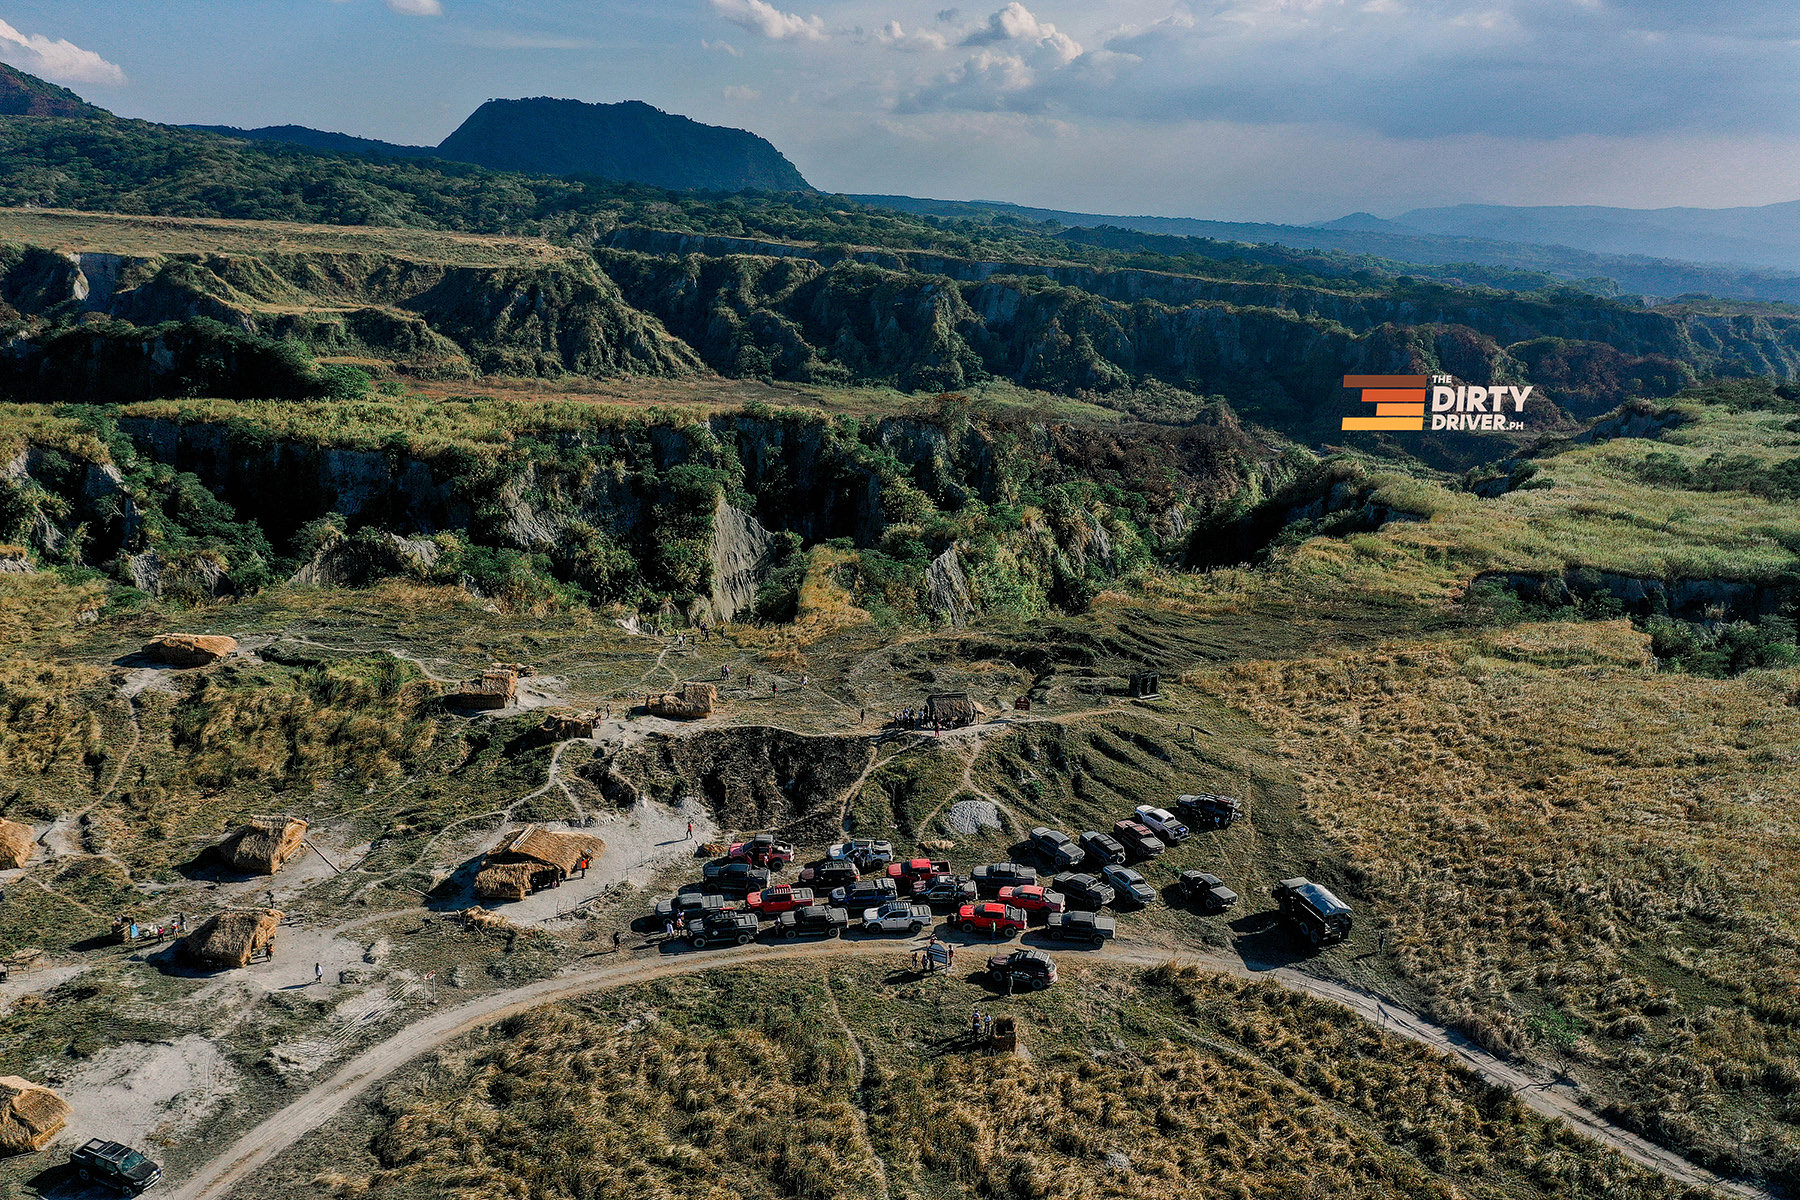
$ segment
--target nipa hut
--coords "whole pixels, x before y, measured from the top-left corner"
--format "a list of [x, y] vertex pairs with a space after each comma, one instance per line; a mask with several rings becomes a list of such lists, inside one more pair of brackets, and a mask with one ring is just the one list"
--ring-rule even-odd
[[285, 914], [277, 910], [261, 908], [232, 908], [210, 916], [177, 943], [180, 953], [198, 965], [220, 969], [246, 967], [257, 953], [271, 950], [273, 939]]
[[165, 634], [154, 639], [144, 647], [143, 655], [158, 662], [182, 668], [205, 666], [224, 658], [236, 650], [238, 645], [236, 640], [228, 636], [183, 634]]
[[601, 719], [598, 712], [556, 712], [547, 715], [539, 726], [539, 738], [545, 741], [559, 741], [582, 738], [592, 738]]
[[517, 696], [517, 681], [521, 673], [516, 664], [497, 664], [473, 679], [464, 682], [446, 696], [447, 704], [457, 708], [489, 710], [505, 708], [513, 704]]
[[972, 724], [984, 711], [968, 693], [946, 693], [929, 696], [926, 702], [927, 715], [936, 724], [949, 729]]
[[529, 824], [523, 829], [505, 836], [485, 857], [474, 883], [475, 894], [484, 899], [500, 901], [520, 901], [535, 891], [567, 879], [583, 859], [599, 855], [604, 849], [603, 839], [589, 835], [548, 830]]
[[16, 1076], [0, 1076], [0, 1154], [18, 1154], [42, 1149], [63, 1129], [71, 1112], [70, 1106], [50, 1089]]
[[690, 719], [705, 717], [713, 712], [717, 704], [717, 689], [713, 684], [688, 683], [679, 691], [652, 695], [647, 704], [647, 710], [653, 715], [667, 718]]
[[35, 843], [31, 826], [0, 818], [0, 869], [24, 868], [30, 857]]
[[231, 867], [242, 872], [272, 875], [287, 861], [302, 850], [309, 825], [305, 820], [290, 816], [253, 816], [215, 847], [217, 854]]

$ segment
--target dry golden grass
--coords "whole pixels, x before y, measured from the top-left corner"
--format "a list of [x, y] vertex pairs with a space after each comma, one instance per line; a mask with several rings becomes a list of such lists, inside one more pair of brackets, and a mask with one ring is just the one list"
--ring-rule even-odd
[[1423, 1048], [1398, 1042], [1332, 1007], [1274, 987], [1171, 969], [1111, 974], [1073, 966], [1074, 981], [1016, 1006], [1031, 1056], [974, 1054], [957, 1039], [970, 1002], [993, 1007], [991, 997], [955, 979], [928, 986], [883, 984], [880, 964], [765, 972], [723, 971], [537, 1010], [442, 1055], [414, 1082], [388, 1089], [368, 1163], [330, 1171], [313, 1181], [350, 1196], [644, 1197], [648, 1200], [876, 1197], [1293, 1197], [1372, 1198], [1675, 1197], [1683, 1192], [1552, 1125]]
[[573, 259], [577, 252], [538, 239], [470, 234], [403, 228], [325, 226], [287, 222], [129, 215], [66, 210], [0, 208], [0, 240], [33, 244], [61, 250], [145, 257], [169, 254], [255, 254], [315, 252], [388, 254], [417, 260], [467, 266], [510, 265], [524, 266]]
[[1644, 635], [1620, 623], [1523, 625], [1486, 634], [1284, 662], [1251, 663], [1197, 673], [1189, 681], [1238, 706], [1281, 739], [1307, 790], [1306, 806], [1341, 850], [1368, 916], [1387, 929], [1392, 968], [1422, 991], [1434, 1015], [1469, 1030], [1490, 1047], [1558, 1057], [1557, 1029], [1583, 1034], [1565, 1049], [1581, 1062], [1580, 1074], [1632, 1123], [1729, 1170], [1767, 1171], [1789, 1180], [1799, 1166], [1800, 1020], [1800, 816], [1786, 800], [1800, 790], [1800, 675], [1760, 673], [1723, 681], [1654, 672]]

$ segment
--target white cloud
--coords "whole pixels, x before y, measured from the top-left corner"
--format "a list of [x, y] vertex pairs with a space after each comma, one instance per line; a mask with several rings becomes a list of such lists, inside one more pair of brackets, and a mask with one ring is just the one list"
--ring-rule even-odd
[[0, 58], [22, 70], [61, 84], [97, 84], [107, 86], [124, 86], [128, 81], [123, 69], [94, 52], [83, 49], [63, 39], [53, 39], [40, 35], [25, 35], [4, 21], [0, 21]]
[[1015, 0], [989, 17], [986, 23], [964, 38], [963, 45], [978, 46], [1011, 43], [1026, 43], [1048, 53], [1061, 63], [1070, 62], [1082, 53], [1081, 45], [1049, 23], [1041, 21], [1020, 2]]
[[443, 16], [442, 0], [386, 0], [388, 8], [397, 14], [413, 16]]
[[762, 93], [755, 88], [737, 85], [733, 85], [723, 88], [723, 95], [730, 100], [742, 102], [755, 101], [761, 99]]
[[711, 0], [712, 7], [722, 17], [748, 31], [772, 40], [824, 40], [826, 35], [822, 19], [817, 16], [803, 17], [794, 13], [785, 13], [763, 0]]
[[887, 24], [876, 31], [874, 37], [877, 42], [907, 51], [942, 51], [948, 47], [948, 39], [943, 35], [935, 32], [918, 30], [908, 33], [897, 20], [890, 20]]

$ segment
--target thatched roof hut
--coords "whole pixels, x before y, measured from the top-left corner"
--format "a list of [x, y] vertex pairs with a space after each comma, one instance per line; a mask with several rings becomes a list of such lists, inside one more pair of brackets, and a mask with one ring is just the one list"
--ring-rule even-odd
[[233, 908], [211, 915], [176, 944], [183, 955], [201, 966], [220, 968], [246, 967], [256, 952], [269, 948], [284, 916], [279, 910], [260, 908]]
[[217, 854], [235, 870], [272, 875], [289, 859], [302, 850], [309, 823], [295, 816], [278, 816], [252, 816], [214, 848]]
[[518, 665], [494, 665], [475, 679], [465, 681], [446, 696], [446, 702], [453, 707], [488, 710], [506, 708], [517, 699], [517, 681], [520, 675]]
[[504, 901], [522, 900], [536, 890], [568, 878], [584, 858], [591, 858], [603, 853], [605, 845], [603, 839], [585, 834], [547, 830], [535, 825], [529, 825], [520, 830], [506, 835], [485, 857], [474, 884], [475, 893], [485, 899]]
[[694, 719], [710, 715], [717, 705], [717, 690], [715, 685], [689, 682], [679, 691], [651, 695], [646, 708], [652, 715], [677, 719]]
[[926, 701], [927, 712], [933, 722], [944, 727], [951, 728], [972, 724], [984, 711], [967, 692], [937, 694], [929, 696]]
[[539, 737], [545, 741], [558, 741], [592, 737], [600, 722], [600, 715], [597, 711], [581, 712], [559, 711], [546, 715], [538, 729]]
[[0, 1076], [0, 1154], [17, 1154], [42, 1149], [63, 1129], [72, 1110], [64, 1100], [49, 1089], [16, 1076]]
[[33, 852], [35, 841], [31, 826], [0, 818], [0, 869], [24, 868]]
[[238, 643], [234, 638], [220, 635], [166, 634], [154, 639], [145, 646], [142, 653], [148, 658], [177, 667], [196, 667], [208, 665], [229, 655], [237, 649]]

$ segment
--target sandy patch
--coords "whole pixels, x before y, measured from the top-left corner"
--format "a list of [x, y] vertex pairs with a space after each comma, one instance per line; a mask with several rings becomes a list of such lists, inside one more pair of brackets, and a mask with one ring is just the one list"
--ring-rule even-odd
[[171, 1042], [126, 1044], [107, 1050], [62, 1084], [60, 1090], [73, 1108], [68, 1127], [57, 1141], [74, 1146], [96, 1135], [141, 1146], [156, 1142], [159, 1136], [175, 1136], [208, 1113], [222, 1097], [236, 1090], [236, 1073], [210, 1039], [191, 1034]]

